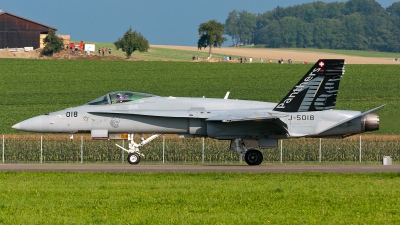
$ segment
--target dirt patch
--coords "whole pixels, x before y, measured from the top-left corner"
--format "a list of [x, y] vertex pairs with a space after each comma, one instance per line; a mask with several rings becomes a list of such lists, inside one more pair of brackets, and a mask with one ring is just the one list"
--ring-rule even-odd
[[52, 56], [42, 56], [41, 54], [41, 50], [43, 49], [37, 49], [32, 51], [26, 52], [21, 52], [4, 50], [0, 50], [0, 58], [18, 58], [37, 59], [41, 58], [42, 59], [58, 59], [81, 60], [119, 60], [140, 61], [144, 61], [144, 59], [136, 58], [126, 59], [126, 58], [107, 54], [103, 56], [97, 54], [93, 54], [87, 55], [84, 51], [80, 51], [64, 50], [60, 52], [56, 53]]
[[0, 50], [0, 58], [28, 58], [35, 59], [40, 58], [40, 54], [41, 50], [39, 50], [39, 49], [27, 52], [9, 51], [6, 49], [2, 50]]
[[[396, 61], [392, 58], [375, 58], [371, 57], [351, 56], [338, 54], [328, 53], [315, 52], [280, 49], [251, 48], [250, 48], [223, 47], [219, 48], [213, 48], [213, 53], [224, 54], [228, 56], [230, 55], [234, 56], [251, 57], [253, 58], [253, 62], [260, 62], [260, 57], [266, 62], [270, 60], [275, 63], [280, 59], [283, 59], [285, 64], [289, 58], [294, 62], [299, 63], [313, 63], [321, 59], [345, 59], [347, 64], [400, 64], [400, 62]], [[157, 45], [151, 45], [151, 47], [157, 47], [161, 48], [182, 50], [193, 51], [205, 54], [208, 54], [209, 49], [208, 48], [200, 50], [196, 47], [192, 46], [179, 46]]]

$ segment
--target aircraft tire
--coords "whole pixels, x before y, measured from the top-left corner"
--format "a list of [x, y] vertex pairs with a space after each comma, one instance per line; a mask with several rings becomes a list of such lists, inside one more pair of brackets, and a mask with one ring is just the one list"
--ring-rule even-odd
[[263, 160], [263, 156], [261, 152], [257, 150], [253, 149], [249, 149], [251, 150], [246, 151], [245, 156], [245, 160], [248, 165], [259, 165], [261, 164]]
[[135, 152], [136, 153], [132, 153], [128, 154], [127, 159], [127, 160], [130, 164], [135, 165], [139, 163], [140, 161], [140, 156], [139, 154]]

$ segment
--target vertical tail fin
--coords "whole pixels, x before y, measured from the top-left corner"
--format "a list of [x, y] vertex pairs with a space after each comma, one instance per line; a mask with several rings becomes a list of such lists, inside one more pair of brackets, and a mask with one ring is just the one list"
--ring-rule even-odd
[[320, 59], [315, 64], [307, 73], [278, 104], [274, 109], [274, 111], [289, 112], [295, 112], [318, 111], [333, 109], [335, 106], [340, 80], [344, 73], [344, 59]]

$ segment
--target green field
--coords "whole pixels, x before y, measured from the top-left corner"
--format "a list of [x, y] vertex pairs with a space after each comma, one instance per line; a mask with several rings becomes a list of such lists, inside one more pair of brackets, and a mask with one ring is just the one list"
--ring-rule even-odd
[[[202, 59], [206, 59], [208, 56], [208, 52], [191, 51], [171, 49], [162, 48], [151, 46], [147, 52], [139, 52], [137, 51], [133, 53], [131, 57], [137, 60], [142, 61], [179, 61], [184, 62], [192, 61], [192, 56], [198, 56]], [[125, 54], [121, 49], [117, 51], [112, 43], [87, 42], [91, 44], [95, 44], [96, 48], [96, 52], [93, 53], [98, 55], [97, 48], [112, 48], [112, 55], [126, 58]], [[222, 58], [223, 54], [213, 54], [214, 58]], [[105, 55], [106, 56], [110, 55], [107, 52]], [[233, 55], [231, 57], [239, 57]]]
[[[231, 91], [230, 98], [252, 100], [276, 102], [280, 101], [286, 94], [309, 69], [311, 65], [293, 64], [260, 64], [211, 63], [165, 62], [148, 62], [85, 60], [43, 60], [21, 59], [0, 59], [1, 68], [0, 79], [0, 96], [2, 100], [0, 114], [0, 133], [15, 133], [10, 127], [15, 123], [34, 116], [83, 104], [109, 92], [120, 90], [126, 90], [150, 93], [163, 96], [170, 96], [207, 97], [222, 98], [227, 91]], [[360, 110], [364, 111], [386, 103], [386, 107], [379, 112], [381, 119], [381, 130], [374, 133], [385, 134], [400, 134], [400, 123], [397, 118], [400, 114], [400, 87], [399, 65], [346, 65], [346, 73], [342, 79], [336, 107], [338, 109]]]
[[[400, 173], [344, 174], [320, 173], [279, 174], [227, 173], [82, 173], [30, 172], [0, 172], [0, 224], [313, 224], [396, 224], [400, 219], [400, 205], [398, 201], [400, 181]], [[83, 104], [111, 91], [128, 90], [167, 96], [211, 97], [222, 98], [228, 90], [232, 93], [229, 98], [277, 102], [284, 96], [309, 69], [311, 65], [209, 63], [159, 62], [175, 53], [178, 62], [180, 57], [191, 57], [191, 53], [164, 52], [160, 57], [161, 52], [146, 56], [156, 61], [144, 62], [120, 61], [0, 59], [0, 96], [2, 100], [0, 114], [0, 134], [5, 134], [6, 160], [31, 157], [38, 161], [37, 142], [30, 139], [14, 142], [7, 134], [20, 133], [11, 129], [12, 125], [22, 120], [49, 112]], [[400, 134], [400, 126], [398, 118], [400, 110], [399, 65], [346, 65], [346, 75], [342, 78], [336, 109], [366, 110], [384, 104], [385, 108], [380, 111], [382, 129], [374, 134]], [[70, 149], [79, 149], [80, 140], [63, 140], [49, 141], [44, 137], [45, 150], [52, 149], [49, 160], [58, 161], [63, 159], [74, 162], [79, 160], [79, 151], [74, 152]], [[285, 142], [284, 146], [294, 145], [293, 152], [286, 155], [287, 160], [303, 159], [316, 160], [317, 151], [309, 153], [310, 149], [318, 150], [318, 146], [308, 138]], [[391, 154], [397, 160], [398, 141], [383, 141], [377, 140], [366, 141], [363, 149], [371, 152], [371, 160], [379, 159], [384, 154]], [[106, 161], [114, 157], [119, 161], [120, 151], [112, 143], [96, 142], [101, 144], [86, 151], [87, 156]], [[334, 143], [335, 152], [323, 153], [323, 157], [358, 160], [350, 155], [357, 151], [357, 140], [345, 139], [340, 144]], [[210, 140], [213, 150], [209, 158], [217, 157], [219, 162], [226, 160], [234, 153], [221, 151], [225, 143], [217, 145], [215, 140]], [[149, 159], [160, 160], [160, 138], [142, 149]], [[197, 140], [185, 140], [168, 150], [181, 149]], [[199, 160], [198, 149], [195, 155], [184, 156], [186, 160]], [[181, 152], [174, 152], [171, 162], [182, 156]], [[17, 151], [7, 151], [11, 145], [16, 145]], [[278, 154], [274, 154], [270, 160], [278, 160]]]
[[275, 174], [233, 173], [110, 173], [2, 172], [0, 176], [0, 224], [397, 224], [400, 219], [400, 204], [398, 200], [400, 193], [400, 173], [346, 174], [324, 173]]
[[[199, 55], [202, 59], [207, 58], [209, 52], [189, 51], [160, 48], [159, 47], [151, 46], [148, 52], [134, 52], [132, 55], [133, 58], [136, 58], [151, 61], [191, 61], [191, 57]], [[302, 48], [288, 48], [286, 49], [280, 48], [279, 51], [284, 51], [286, 50], [291, 51], [295, 50], [300, 52], [304, 51], [311, 52], [318, 52], [338, 54], [346, 55], [351, 56], [372, 57], [395, 58], [400, 58], [400, 53], [386, 52], [368, 51], [346, 50], [324, 49]], [[125, 53], [121, 51], [122, 50], [117, 51], [112, 43], [89, 42], [87, 43], [95, 44], [97, 48], [101, 48], [101, 47], [114, 49], [112, 51], [112, 55], [120, 56], [121, 57], [125, 57]], [[256, 48], [264, 48], [264, 46], [242, 46], [239, 48], [245, 48], [249, 49]], [[224, 54], [214, 54], [214, 58], [221, 58]], [[234, 55], [231, 57], [239, 57]], [[75, 41], [76, 44], [80, 41]], [[273, 50], [278, 50], [276, 49], [270, 49]], [[97, 52], [94, 53], [97, 54]]]

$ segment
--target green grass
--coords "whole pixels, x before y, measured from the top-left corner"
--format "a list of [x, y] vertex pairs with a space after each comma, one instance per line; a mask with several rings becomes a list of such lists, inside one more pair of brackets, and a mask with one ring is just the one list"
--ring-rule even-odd
[[[134, 52], [131, 57], [135, 59], [146, 61], [187, 61], [185, 62], [192, 61], [192, 56], [198, 56], [203, 60], [208, 57], [208, 53], [196, 51], [177, 50], [155, 47], [151, 47], [147, 52]], [[125, 53], [121, 50], [116, 50], [115, 46], [111, 43], [91, 42], [87, 42], [87, 44], [95, 44], [96, 48], [96, 52], [93, 54], [98, 54], [97, 50], [102, 47], [107, 48], [112, 48], [112, 55], [122, 57], [126, 57]], [[214, 58], [222, 58], [223, 54], [218, 54], [213, 54]], [[106, 56], [110, 55], [107, 52], [105, 55]], [[233, 55], [231, 57], [239, 57]], [[75, 41], [76, 44], [80, 42]]]
[[400, 173], [345, 174], [325, 173], [276, 174], [228, 173], [117, 173], [18, 172], [2, 172], [0, 176], [0, 224], [7, 224], [396, 224], [400, 219], [400, 204], [398, 200], [400, 180]]
[[[281, 100], [296, 83], [309, 69], [311, 65], [293, 64], [261, 64], [215, 63], [161, 62], [140, 62], [96, 60], [43, 60], [21, 59], [0, 59], [2, 67], [0, 89], [1, 106], [0, 115], [0, 133], [13, 133], [12, 125], [22, 120], [38, 115], [67, 108], [81, 105], [109, 92], [120, 90], [129, 90], [150, 93], [162, 96], [210, 97], [221, 98], [230, 90], [230, 99], [238, 99], [277, 102]], [[360, 110], [364, 111], [386, 103], [386, 107], [379, 111], [383, 119], [380, 133], [389, 134], [400, 133], [397, 119], [400, 114], [400, 90], [399, 86], [400, 78], [396, 71], [399, 71], [400, 65], [346, 65], [346, 73], [342, 79], [337, 101], [336, 109]]]

